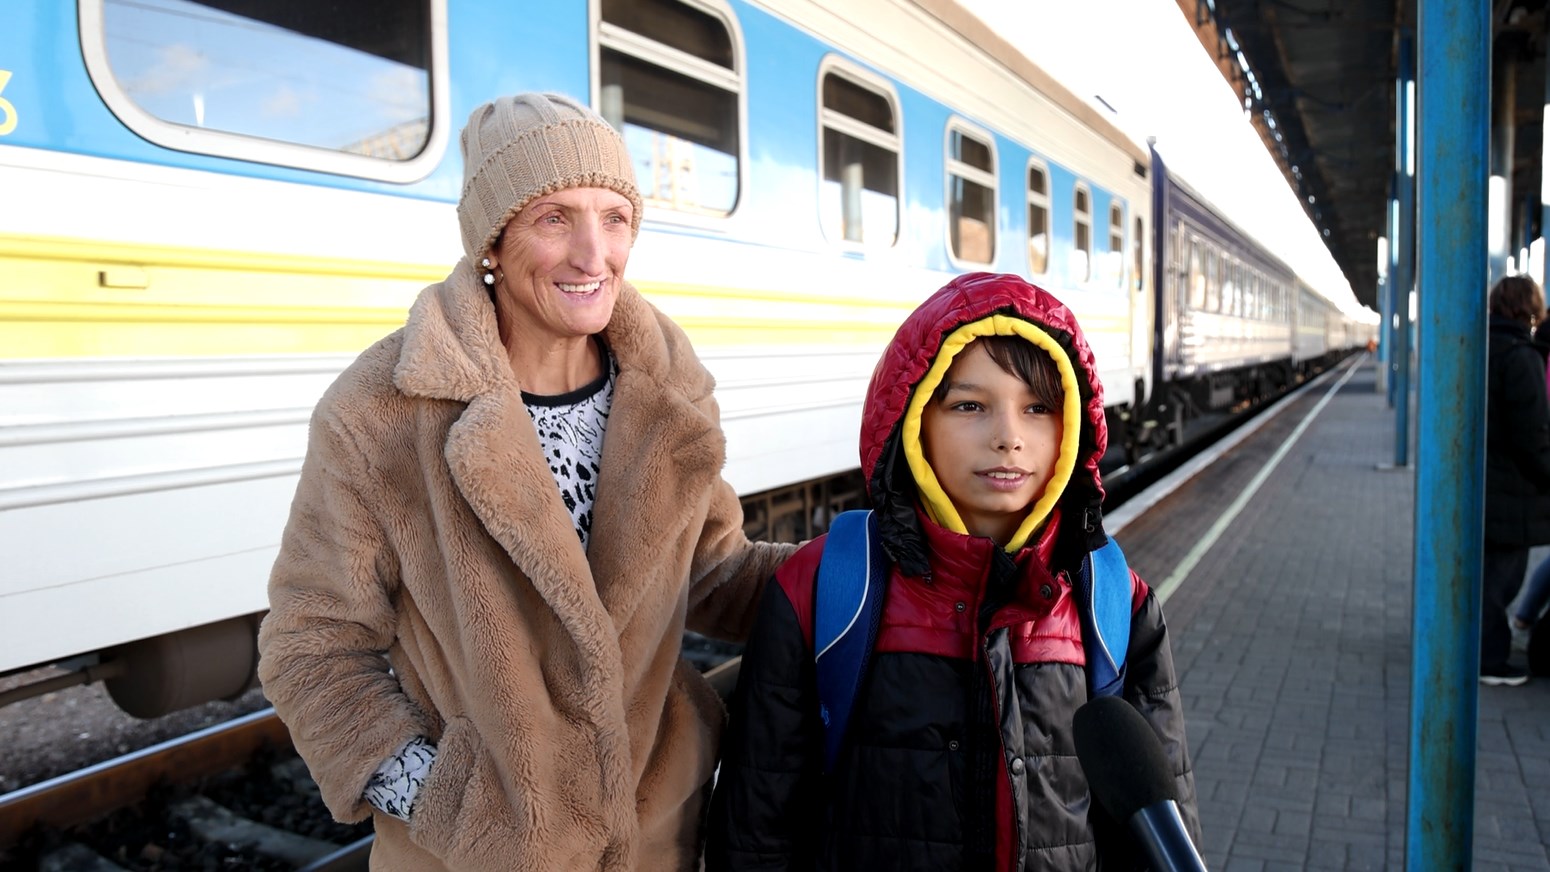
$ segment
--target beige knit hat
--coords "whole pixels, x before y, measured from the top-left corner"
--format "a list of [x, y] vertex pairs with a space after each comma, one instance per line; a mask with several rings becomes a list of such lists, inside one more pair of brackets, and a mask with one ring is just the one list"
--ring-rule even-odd
[[632, 236], [638, 233], [643, 204], [635, 183], [632, 164], [621, 135], [593, 110], [569, 97], [551, 93], [525, 93], [496, 99], [475, 108], [460, 137], [464, 165], [464, 183], [457, 209], [466, 253], [477, 265], [511, 218], [535, 197], [572, 187], [596, 187], [610, 189], [628, 198], [633, 206]]

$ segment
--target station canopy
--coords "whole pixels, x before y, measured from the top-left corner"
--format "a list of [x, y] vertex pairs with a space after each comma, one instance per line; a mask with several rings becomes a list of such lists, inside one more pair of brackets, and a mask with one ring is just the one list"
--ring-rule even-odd
[[[1386, 209], [1395, 160], [1396, 91], [1401, 33], [1415, 35], [1416, 0], [1175, 0], [1207, 50], [1241, 99], [1264, 143], [1324, 239], [1359, 302], [1377, 310], [1377, 239], [1387, 235]], [[1541, 131], [1546, 103], [1545, 61], [1547, 0], [1492, 0], [1493, 46], [1493, 173], [1510, 177], [1512, 226], [1509, 249], [1515, 251], [1540, 234]]]

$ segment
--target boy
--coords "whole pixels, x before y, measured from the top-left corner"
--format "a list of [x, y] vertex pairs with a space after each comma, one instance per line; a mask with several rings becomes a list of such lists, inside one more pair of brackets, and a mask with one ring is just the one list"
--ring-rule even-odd
[[[1014, 276], [979, 273], [959, 276], [923, 303], [902, 325], [874, 371], [862, 416], [861, 461], [889, 566], [880, 628], [832, 772], [825, 769], [812, 640], [815, 580], [826, 537], [815, 538], [783, 565], [768, 588], [742, 665], [710, 820], [707, 870], [1082, 870], [1137, 866], [1124, 823], [1111, 820], [1090, 799], [1072, 735], [1072, 716], [1088, 697], [1082, 630], [1070, 584], [1086, 552], [1104, 544], [1098, 465], [1107, 441], [1102, 396], [1093, 357], [1070, 311], [1052, 296]], [[1177, 683], [1161, 608], [1148, 586], [1132, 573], [1130, 633], [1123, 694], [1157, 731], [1172, 764], [1182, 813], [1198, 845], [1198, 816]]]

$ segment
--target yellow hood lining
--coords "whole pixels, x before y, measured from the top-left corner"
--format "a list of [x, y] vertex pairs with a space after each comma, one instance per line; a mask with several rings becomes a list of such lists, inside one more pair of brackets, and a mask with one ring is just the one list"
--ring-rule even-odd
[[1082, 400], [1075, 370], [1065, 351], [1057, 341], [1034, 324], [1012, 316], [993, 314], [982, 319], [962, 325], [945, 338], [932, 365], [915, 389], [903, 419], [902, 446], [925, 510], [932, 521], [949, 530], [967, 535], [967, 528], [924, 456], [920, 435], [922, 413], [957, 355], [975, 340], [988, 336], [1020, 336], [1045, 351], [1056, 364], [1064, 391], [1062, 440], [1059, 453], [1050, 481], [1004, 549], [1011, 554], [1019, 551], [1049, 515], [1068, 484], [1076, 462], [1079, 442]]

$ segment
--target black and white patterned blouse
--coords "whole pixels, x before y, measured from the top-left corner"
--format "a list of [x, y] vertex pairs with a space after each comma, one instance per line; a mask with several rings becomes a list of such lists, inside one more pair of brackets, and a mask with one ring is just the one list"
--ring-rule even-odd
[[605, 372], [594, 381], [568, 393], [556, 395], [540, 395], [523, 392], [521, 396], [534, 422], [540, 444], [584, 548], [589, 539], [601, 454], [617, 369], [612, 357], [604, 350]]
[[[617, 366], [604, 348], [605, 372], [599, 378], [575, 391], [558, 395], [521, 394], [534, 422], [539, 441], [584, 549], [588, 543], [602, 448]], [[370, 805], [407, 822], [416, 796], [435, 759], [437, 748], [425, 738], [416, 736], [388, 758], [370, 778], [363, 796]]]
[[364, 792], [366, 801], [379, 810], [405, 821], [409, 820], [413, 802], [435, 759], [437, 750], [425, 737], [417, 736], [407, 742], [370, 777]]

